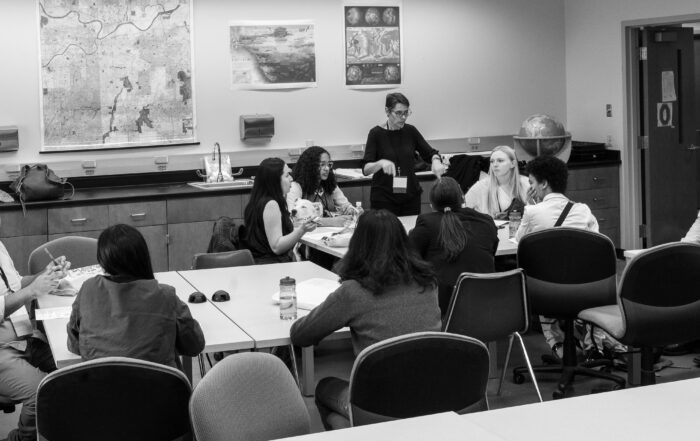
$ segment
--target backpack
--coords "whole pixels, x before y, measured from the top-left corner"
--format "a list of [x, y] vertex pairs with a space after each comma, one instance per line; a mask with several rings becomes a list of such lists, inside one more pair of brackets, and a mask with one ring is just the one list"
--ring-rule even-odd
[[236, 225], [233, 219], [227, 216], [221, 216], [214, 223], [212, 235], [207, 249], [207, 253], [225, 252], [238, 250], [240, 246], [239, 233], [240, 225]]

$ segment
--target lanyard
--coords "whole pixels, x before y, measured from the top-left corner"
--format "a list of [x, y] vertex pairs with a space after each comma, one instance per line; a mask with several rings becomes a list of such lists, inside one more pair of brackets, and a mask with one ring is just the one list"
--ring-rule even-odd
[[4, 271], [0, 265], [0, 276], [2, 279], [7, 288], [10, 293], [14, 293], [14, 290], [11, 288], [6, 275]]

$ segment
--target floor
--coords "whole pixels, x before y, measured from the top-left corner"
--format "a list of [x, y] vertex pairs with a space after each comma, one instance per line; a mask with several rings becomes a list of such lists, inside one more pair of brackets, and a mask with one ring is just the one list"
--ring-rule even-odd
[[[538, 402], [537, 396], [531, 381], [520, 384], [513, 383], [512, 367], [524, 365], [524, 359], [517, 343], [513, 350], [508, 374], [505, 379], [500, 396], [496, 394], [499, 379], [495, 378], [489, 381], [488, 396], [490, 408], [495, 409]], [[316, 380], [327, 376], [349, 377], [354, 359], [349, 341], [334, 341], [320, 345], [316, 351]], [[673, 364], [657, 372], [657, 383], [700, 377], [700, 368], [696, 367], [692, 360], [698, 354], [690, 354], [681, 356], [663, 356]], [[539, 364], [541, 355], [550, 352], [541, 334], [537, 332], [530, 332], [523, 336], [532, 364]], [[609, 390], [611, 385], [608, 381], [583, 378], [577, 378], [571, 396], [587, 395], [594, 390]], [[554, 375], [539, 375], [538, 380], [543, 399], [547, 401], [552, 400], [552, 393], [556, 388], [558, 378]], [[8, 432], [15, 427], [19, 412], [19, 406], [13, 414], [0, 414], [0, 439], [4, 438]], [[322, 425], [312, 397], [305, 398], [311, 419], [311, 428], [313, 432], [323, 431]], [[504, 359], [507, 346], [505, 341], [498, 344], [498, 359], [499, 375]], [[200, 378], [199, 370], [195, 367], [193, 383], [195, 387]], [[624, 262], [620, 262], [618, 269], [618, 276], [624, 267]], [[612, 371], [624, 377], [625, 373], [621, 371]]]

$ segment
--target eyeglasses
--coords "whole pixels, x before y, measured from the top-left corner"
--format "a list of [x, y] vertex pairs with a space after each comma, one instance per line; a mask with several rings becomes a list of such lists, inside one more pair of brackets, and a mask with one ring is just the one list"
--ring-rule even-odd
[[406, 118], [412, 114], [412, 110], [409, 109], [405, 111], [394, 111], [390, 112], [393, 113], [396, 117], [401, 118]]
[[322, 169], [328, 167], [326, 168], [332, 169], [333, 167], [333, 162], [331, 161], [329, 162], [323, 162], [319, 164], [319, 168]]

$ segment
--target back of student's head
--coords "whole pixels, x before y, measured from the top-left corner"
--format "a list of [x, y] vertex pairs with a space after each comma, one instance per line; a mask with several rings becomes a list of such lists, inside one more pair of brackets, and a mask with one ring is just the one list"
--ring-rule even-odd
[[123, 224], [115, 224], [102, 231], [98, 239], [97, 250], [97, 260], [107, 274], [114, 276], [125, 276], [136, 279], [154, 279], [149, 250], [144, 238], [136, 228]]
[[526, 168], [528, 175], [532, 175], [538, 182], [548, 181], [547, 182], [553, 193], [565, 193], [567, 187], [568, 175], [568, 169], [566, 163], [559, 159], [553, 156], [543, 156], [536, 157], [527, 163]]
[[397, 217], [389, 211], [383, 210], [369, 210], [360, 216], [355, 230], [350, 241], [347, 253], [335, 268], [340, 277], [341, 281], [350, 280], [355, 280], [367, 289], [375, 294], [381, 294], [386, 288], [415, 281], [419, 286], [425, 287], [434, 286], [436, 282], [435, 274], [429, 264], [421, 259], [410, 247], [405, 229]]
[[444, 254], [445, 258], [448, 262], [454, 261], [465, 247], [467, 243], [467, 231], [456, 213], [461, 208], [464, 201], [464, 196], [459, 185], [456, 180], [450, 177], [440, 177], [435, 183], [431, 189], [430, 194], [430, 201], [433, 209], [437, 212], [442, 214], [438, 238], [438, 242]]

